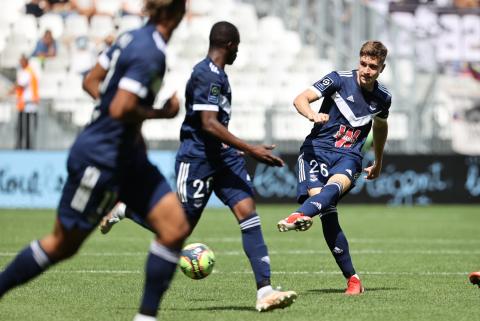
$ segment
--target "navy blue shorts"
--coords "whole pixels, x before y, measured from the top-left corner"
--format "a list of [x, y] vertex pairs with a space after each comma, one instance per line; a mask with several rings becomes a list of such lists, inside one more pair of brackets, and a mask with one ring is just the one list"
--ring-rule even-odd
[[327, 183], [329, 178], [335, 174], [345, 174], [352, 182], [350, 189], [354, 187], [356, 180], [362, 172], [361, 159], [359, 158], [349, 157], [344, 154], [302, 146], [296, 168], [298, 181], [297, 188], [297, 202], [302, 203], [308, 198], [308, 190], [314, 188], [321, 188]]
[[172, 191], [165, 178], [157, 168], [148, 159], [144, 152], [138, 151], [131, 154], [128, 162], [113, 169], [74, 158], [70, 155], [67, 163], [68, 177], [63, 189], [57, 214], [60, 221], [66, 229], [78, 228], [84, 230], [91, 230], [95, 228], [101, 219], [113, 206], [118, 201], [122, 201], [131, 209], [144, 218], [162, 197]]
[[186, 213], [189, 221], [194, 226], [199, 219], [213, 191], [223, 203], [231, 208], [237, 204], [241, 200], [254, 196], [253, 187], [250, 177], [246, 169], [245, 160], [240, 156], [232, 156], [219, 161], [199, 160], [189, 161], [176, 159], [175, 169], [177, 176], [177, 192]]

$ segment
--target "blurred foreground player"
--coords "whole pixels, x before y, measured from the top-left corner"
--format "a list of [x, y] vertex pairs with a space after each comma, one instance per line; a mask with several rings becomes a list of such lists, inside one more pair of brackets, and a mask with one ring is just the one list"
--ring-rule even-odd
[[[270, 166], [283, 166], [283, 161], [271, 153], [274, 146], [250, 145], [233, 135], [228, 129], [231, 112], [231, 90], [227, 76], [224, 70], [225, 66], [233, 64], [237, 54], [240, 37], [237, 27], [227, 22], [217, 22], [211, 29], [208, 56], [196, 65], [187, 84], [186, 93], [186, 116], [181, 128], [181, 144], [176, 157], [177, 191], [190, 223], [190, 232], [196, 226], [213, 191], [230, 209], [237, 219], [242, 235], [243, 248], [250, 261], [257, 285], [257, 298], [256, 309], [261, 312], [286, 307], [292, 304], [298, 295], [292, 291], [280, 291], [273, 289], [270, 283], [270, 261], [262, 233], [260, 218], [256, 212], [252, 186], [241, 151]], [[101, 223], [102, 232], [108, 232], [111, 226], [126, 216], [149, 229], [147, 224], [123, 204], [119, 204]]]
[[[346, 295], [356, 295], [362, 293], [364, 289], [352, 263], [347, 240], [339, 224], [336, 206], [339, 199], [350, 191], [362, 170], [361, 166], [363, 157], [362, 148], [372, 128], [375, 163], [363, 170], [367, 173], [366, 179], [376, 179], [381, 173], [383, 153], [388, 131], [387, 119], [391, 102], [391, 95], [385, 87], [377, 82], [377, 78], [384, 69], [387, 50], [383, 44], [377, 41], [368, 41], [361, 46], [358, 70], [340, 71], [333, 71], [296, 97], [294, 105], [299, 113], [314, 123], [312, 131], [306, 138], [300, 150], [297, 166], [298, 174], [297, 200], [301, 205], [294, 213], [278, 222], [277, 227], [282, 232], [293, 230], [306, 231], [312, 225], [314, 216], [319, 215], [322, 222], [323, 233], [328, 246], [347, 281]], [[319, 112], [313, 110], [309, 104], [321, 98], [324, 98]]]
[[179, 109], [179, 100], [173, 95], [160, 110], [151, 107], [166, 69], [165, 56], [166, 44], [185, 13], [185, 0], [145, 0], [145, 11], [150, 19], [145, 26], [122, 35], [110, 49], [99, 57], [99, 61], [84, 80], [84, 88], [94, 99], [100, 99], [94, 113], [93, 121], [79, 134], [70, 151], [67, 163], [68, 178], [64, 187], [53, 232], [40, 240], [34, 241], [20, 253], [0, 275], [0, 297], [9, 290], [34, 278], [51, 266], [74, 255], [91, 232], [119, 199], [127, 204], [148, 222], [155, 234], [155, 239], [151, 244], [146, 266], [146, 278], [142, 301], [135, 321], [155, 321], [161, 297], [168, 287], [175, 271], [181, 248], [188, 233], [188, 222], [176, 194], [171, 191], [163, 175], [147, 159], [146, 147], [141, 132], [141, 124], [146, 119], [175, 117]]

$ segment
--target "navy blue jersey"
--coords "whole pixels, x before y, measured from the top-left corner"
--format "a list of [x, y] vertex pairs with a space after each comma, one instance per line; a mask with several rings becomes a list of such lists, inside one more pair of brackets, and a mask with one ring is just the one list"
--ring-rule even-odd
[[362, 157], [361, 149], [371, 129], [373, 117], [387, 119], [391, 102], [391, 95], [385, 87], [376, 81], [372, 93], [361, 88], [357, 81], [357, 70], [351, 71], [335, 71], [330, 73], [315, 83], [311, 88], [320, 97], [324, 97], [321, 107], [319, 112], [329, 114], [329, 119], [327, 123], [323, 124], [315, 124], [311, 132], [306, 138], [303, 146], [313, 146], [319, 148], [353, 156]]
[[235, 149], [222, 143], [222, 142], [202, 129], [201, 114], [202, 111], [214, 111], [218, 112], [218, 121], [228, 128], [231, 112], [231, 90], [227, 75], [224, 70], [216, 66], [211, 59], [207, 57], [195, 66], [186, 87], [186, 113], [184, 121], [181, 127], [180, 137], [181, 145], [177, 154], [177, 159], [183, 160], [199, 158], [204, 159], [219, 159], [235, 152]]
[[109, 106], [119, 88], [130, 92], [138, 96], [140, 106], [151, 106], [160, 87], [166, 69], [165, 54], [166, 44], [154, 24], [149, 23], [141, 28], [122, 34], [113, 46], [105, 53], [99, 57], [99, 64], [108, 71], [102, 84], [100, 100], [94, 111], [94, 119], [78, 137], [71, 151], [72, 157], [81, 159], [112, 168], [117, 166], [118, 161], [126, 158], [134, 148], [144, 144], [139, 125], [130, 124], [111, 118], [109, 114]]

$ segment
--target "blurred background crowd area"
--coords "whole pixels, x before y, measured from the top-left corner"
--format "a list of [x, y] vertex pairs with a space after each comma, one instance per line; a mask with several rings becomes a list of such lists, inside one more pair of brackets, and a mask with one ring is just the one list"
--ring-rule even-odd
[[[192, 67], [207, 54], [209, 29], [215, 21], [226, 20], [236, 24], [242, 34], [237, 62], [227, 69], [233, 92], [233, 113], [230, 127], [233, 132], [252, 142], [275, 142], [283, 153], [295, 151], [312, 126], [309, 122], [295, 113], [292, 102], [296, 95], [330, 71], [355, 69], [358, 63], [358, 51], [362, 43], [369, 39], [380, 39], [390, 49], [386, 69], [379, 79], [393, 94], [387, 153], [445, 153], [480, 155], [480, 0], [383, 1], [375, 0], [189, 0], [187, 15], [171, 39], [167, 52], [168, 71], [158, 101], [175, 91], [182, 97]], [[119, 34], [142, 25], [142, 0], [3, 0], [0, 12], [0, 134], [5, 138], [0, 141], [1, 149], [14, 148], [16, 120], [15, 99], [9, 92], [14, 83], [20, 57], [25, 54], [38, 75], [40, 100], [38, 129], [35, 133], [35, 147], [39, 149], [67, 149], [80, 129], [89, 121], [95, 103], [81, 89], [82, 76], [95, 64], [98, 55], [110, 46]], [[142, 128], [151, 148], [175, 149], [178, 144], [178, 134], [183, 115], [175, 119], [147, 121]]]

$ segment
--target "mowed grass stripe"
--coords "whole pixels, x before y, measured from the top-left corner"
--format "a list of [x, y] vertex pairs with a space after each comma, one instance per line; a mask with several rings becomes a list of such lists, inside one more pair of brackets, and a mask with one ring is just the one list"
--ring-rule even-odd
[[[304, 233], [279, 233], [275, 227], [277, 221], [296, 208], [292, 206], [259, 206], [264, 236], [272, 258], [272, 285], [297, 291], [299, 297], [296, 303], [287, 309], [261, 314], [255, 311], [255, 282], [248, 260], [243, 252], [238, 224], [228, 209], [207, 209], [197, 228], [186, 243], [203, 242], [210, 246], [218, 256], [214, 274], [200, 281], [188, 279], [178, 271], [163, 301], [159, 321], [196, 320], [223, 321], [386, 321], [480, 321], [477, 307], [480, 296], [480, 290], [468, 282], [466, 275], [469, 271], [480, 270], [480, 236], [477, 229], [480, 224], [480, 208], [476, 206], [431, 206], [425, 207], [339, 206], [341, 224], [348, 238], [355, 266], [367, 289], [364, 295], [356, 297], [343, 296], [345, 281], [327, 247], [323, 238], [320, 221], [316, 219], [312, 229]], [[41, 277], [9, 293], [0, 299], [0, 321], [131, 321], [137, 310], [142, 293], [145, 259], [153, 234], [126, 220], [114, 228], [106, 237], [95, 231], [76, 257], [52, 268]], [[51, 230], [55, 215], [54, 211], [0, 210], [0, 259], [0, 269], [4, 268], [16, 253], [33, 239], [40, 238]]]

